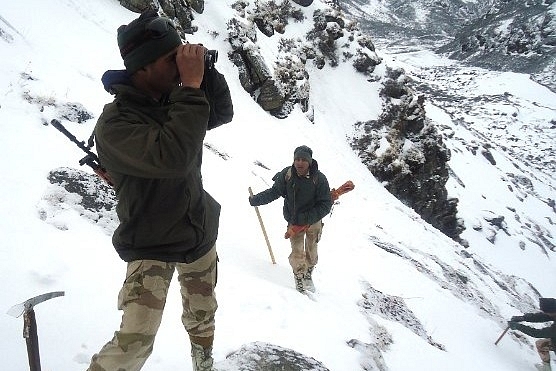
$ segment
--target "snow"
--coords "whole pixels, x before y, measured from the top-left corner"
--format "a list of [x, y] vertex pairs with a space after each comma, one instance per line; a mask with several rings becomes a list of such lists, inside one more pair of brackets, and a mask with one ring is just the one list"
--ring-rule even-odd
[[[223, 205], [218, 244], [219, 264], [217, 328], [213, 354], [217, 363], [246, 343], [261, 341], [296, 350], [325, 364], [332, 371], [362, 370], [362, 364], [373, 364], [368, 356], [347, 345], [351, 339], [370, 344], [375, 342], [373, 329], [384, 327], [394, 341], [382, 354], [388, 370], [531, 370], [538, 357], [530, 345], [509, 334], [494, 347], [508, 317], [518, 313], [514, 304], [489, 281], [467, 267], [458, 252], [463, 248], [432, 227], [388, 193], [372, 176], [346, 143], [356, 121], [375, 119], [381, 111], [376, 84], [359, 77], [348, 64], [311, 71], [311, 99], [315, 112], [314, 124], [297, 107], [287, 119], [279, 120], [263, 112], [239, 84], [236, 67], [226, 57], [226, 21], [235, 15], [230, 0], [206, 1], [204, 14], [195, 16], [200, 32], [187, 38], [221, 52], [217, 67], [228, 79], [236, 112], [233, 122], [207, 133], [206, 143], [227, 155], [227, 160], [206, 149], [202, 171], [206, 189]], [[1, 36], [0, 87], [0, 172], [0, 218], [2, 287], [0, 303], [6, 312], [15, 304], [49, 291], [65, 291], [65, 296], [37, 305], [36, 312], [43, 370], [69, 371], [86, 369], [91, 357], [112, 335], [121, 320], [115, 304], [126, 267], [112, 248], [110, 232], [80, 216], [76, 209], [53, 210], [52, 186], [46, 178], [50, 170], [63, 166], [76, 168], [83, 153], [48, 123], [58, 110], [48, 104], [43, 110], [21, 98], [27, 93], [46, 102], [79, 102], [97, 117], [111, 97], [103, 89], [99, 78], [106, 69], [122, 68], [115, 37], [117, 27], [137, 17], [113, 0], [23, 0], [3, 2], [0, 12], [0, 28], [11, 36]], [[303, 143], [311, 147], [332, 188], [352, 179], [356, 189], [343, 196], [326, 219], [314, 279], [317, 289], [315, 302], [296, 292], [288, 262], [289, 242], [282, 237], [285, 229], [280, 200], [259, 208], [277, 264], [272, 264], [254, 209], [247, 202], [249, 186], [256, 193], [268, 187], [274, 174], [291, 163], [294, 148]], [[507, 182], [480, 156], [473, 156], [453, 141], [452, 169], [467, 185], [463, 188], [452, 178], [449, 183], [449, 194], [460, 199], [459, 214], [466, 219], [484, 223], [476, 206], [507, 211], [506, 219], [514, 232], [509, 205], [555, 236], [554, 213], [538, 199], [556, 198], [552, 181], [532, 180], [541, 197], [519, 200], [507, 192]], [[499, 232], [496, 244], [491, 244], [468, 223], [464, 238], [470, 242], [470, 250], [495, 270], [528, 281], [544, 296], [556, 297], [556, 261], [553, 250], [544, 255], [538, 248], [521, 249], [511, 237]], [[143, 370], [190, 370], [189, 343], [180, 321], [181, 309], [178, 286], [173, 282], [153, 353]], [[445, 351], [437, 349], [403, 325], [363, 311], [359, 305], [365, 282], [387, 295], [402, 297], [434, 341], [445, 345]], [[519, 74], [501, 73], [479, 77], [475, 86], [484, 94], [506, 92], [541, 105], [546, 122], [556, 118], [555, 95]], [[12, 371], [28, 369], [22, 319], [0, 314], [2, 369]], [[467, 274], [500, 315], [497, 319], [486, 315], [470, 300], [464, 300], [443, 276], [441, 263]], [[399, 63], [409, 70], [425, 66], [454, 65], [429, 53], [389, 56], [378, 51], [387, 63]], [[434, 121], [450, 127], [460, 138], [473, 137], [465, 128], [454, 125], [443, 108], [429, 104], [426, 112]], [[76, 137], [86, 141], [95, 125], [95, 117], [82, 124], [63, 123]], [[428, 274], [422, 272], [410, 261], [377, 247], [379, 241], [398, 248], [409, 258], [422, 263]], [[258, 35], [263, 54], [272, 60], [277, 42]], [[505, 173], [518, 172], [503, 152], [494, 154]], [[520, 120], [539, 119], [539, 111], [520, 110]], [[48, 224], [39, 217], [40, 210], [56, 213]], [[301, 26], [296, 24], [293, 29], [300, 37]], [[254, 164], [262, 162], [270, 171]], [[318, 0], [313, 7], [324, 7]]]

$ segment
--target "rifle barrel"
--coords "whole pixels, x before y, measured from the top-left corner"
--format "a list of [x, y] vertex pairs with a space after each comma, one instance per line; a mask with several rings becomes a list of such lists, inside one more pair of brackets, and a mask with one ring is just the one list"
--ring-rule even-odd
[[61, 132], [67, 137], [74, 142], [78, 144], [82, 144], [84, 142], [79, 142], [76, 137], [67, 130], [58, 119], [54, 119], [52, 120], [51, 121], [51, 125]]
[[99, 164], [100, 162], [97, 155], [91, 151], [90, 151], [89, 147], [85, 146], [85, 142], [84, 141], [80, 141], [70, 132], [65, 128], [59, 120], [55, 119], [54, 119], [52, 120], [51, 121], [51, 125], [61, 132], [68, 138], [73, 142], [82, 150], [88, 155], [97, 163]]
[[84, 141], [78, 141], [76, 137], [63, 126], [59, 120], [54, 119], [49, 123], [62, 133], [69, 139], [77, 145], [80, 149], [84, 151], [87, 155], [79, 161], [79, 164], [82, 165], [86, 164], [102, 179], [109, 185], [113, 187], [114, 184], [110, 176], [104, 168], [100, 165], [100, 161], [98, 157], [94, 152], [90, 151], [90, 146], [86, 146]]

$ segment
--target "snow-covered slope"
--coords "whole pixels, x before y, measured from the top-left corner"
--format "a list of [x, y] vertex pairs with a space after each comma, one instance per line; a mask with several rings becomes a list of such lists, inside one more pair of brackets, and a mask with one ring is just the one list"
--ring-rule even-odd
[[[195, 16], [199, 31], [189, 39], [220, 51], [219, 70], [226, 75], [233, 96], [236, 113], [232, 123], [207, 133], [203, 175], [206, 189], [223, 205], [218, 245], [219, 265], [217, 331], [214, 356], [221, 370], [237, 370], [242, 361], [226, 359], [229, 354], [254, 341], [291, 349], [315, 359], [333, 371], [374, 370], [525, 370], [537, 359], [529, 339], [508, 334], [496, 348], [493, 344], [511, 315], [535, 309], [537, 295], [556, 296], [554, 250], [540, 248], [532, 236], [541, 231], [545, 240], [554, 244], [554, 184], [550, 174], [522, 164], [524, 154], [490, 148], [496, 167], [482, 155], [478, 139], [490, 132], [492, 117], [485, 108], [479, 116], [431, 98], [427, 111], [442, 126], [453, 155], [451, 163], [454, 175], [450, 191], [461, 200], [460, 211], [466, 220], [469, 248], [465, 249], [433, 228], [386, 191], [365, 168], [347, 143], [354, 123], [375, 118], [380, 114], [379, 82], [369, 82], [349, 64], [310, 70], [314, 124], [297, 108], [285, 119], [279, 120], [264, 112], [239, 84], [236, 67], [227, 58], [226, 23], [235, 15], [231, 0], [206, 2], [204, 13]], [[86, 369], [89, 359], [112, 335], [121, 320], [115, 304], [126, 267], [111, 247], [110, 234], [115, 222], [82, 207], [80, 197], [48, 182], [49, 171], [63, 167], [79, 168], [77, 161], [84, 155], [47, 122], [58, 117], [79, 139], [87, 140], [103, 105], [112, 99], [102, 88], [100, 78], [104, 70], [122, 67], [115, 39], [115, 29], [136, 17], [113, 0], [23, 0], [3, 4], [0, 14], [0, 50], [4, 57], [0, 63], [0, 150], [2, 177], [0, 181], [0, 224], [3, 286], [0, 302], [5, 309], [30, 297], [49, 291], [65, 290], [65, 295], [36, 307], [43, 369], [69, 371]], [[291, 163], [293, 149], [302, 143], [311, 146], [332, 187], [350, 179], [357, 188], [344, 196], [326, 219], [315, 281], [318, 291], [313, 301], [295, 291], [288, 261], [289, 243], [283, 239], [284, 225], [279, 201], [260, 208], [277, 263], [273, 266], [254, 210], [247, 203], [248, 187], [258, 192], [271, 184], [272, 175]], [[180, 297], [173, 285], [157, 341], [144, 370], [190, 370], [189, 347], [180, 320]], [[487, 94], [500, 94], [496, 89], [503, 83], [520, 104], [515, 126], [537, 120], [556, 120], [553, 94], [532, 83], [523, 95], [515, 84], [524, 84], [522, 75], [480, 73], [471, 80]], [[446, 81], [442, 88], [454, 95], [451, 81], [429, 75], [436, 68], [451, 66], [454, 75], [467, 76], [467, 70], [427, 53], [392, 55], [382, 52], [385, 62], [375, 70], [379, 78], [389, 66], [402, 66], [424, 85]], [[5, 315], [0, 316], [3, 369], [18, 371], [28, 369], [21, 320]], [[308, 26], [300, 23], [269, 39], [260, 34], [258, 46], [269, 61], [277, 56], [277, 38], [303, 35]], [[542, 143], [533, 130], [512, 132], [523, 143]], [[310, 20], [313, 10], [328, 6], [317, 0], [303, 11]], [[505, 216], [505, 224], [489, 225], [491, 213]], [[464, 81], [454, 89], [470, 99], [477, 88], [463, 91]], [[474, 119], [473, 128], [456, 119], [465, 114]], [[78, 124], [82, 113], [89, 113], [93, 117]], [[502, 101], [496, 110], [512, 107]]]

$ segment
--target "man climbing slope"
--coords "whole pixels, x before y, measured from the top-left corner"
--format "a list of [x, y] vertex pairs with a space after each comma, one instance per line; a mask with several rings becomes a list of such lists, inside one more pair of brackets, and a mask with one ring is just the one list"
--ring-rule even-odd
[[303, 293], [306, 289], [314, 291], [312, 276], [313, 271], [318, 261], [318, 245], [322, 232], [323, 225], [322, 218], [330, 212], [333, 203], [328, 182], [326, 176], [318, 170], [318, 163], [313, 157], [313, 152], [307, 145], [301, 145], [294, 150], [294, 160], [292, 165], [285, 168], [273, 177], [274, 184], [271, 188], [249, 197], [250, 206], [257, 206], [267, 204], [281, 197], [284, 197], [283, 215], [288, 224], [285, 238], [289, 238], [292, 250], [289, 256], [289, 262], [293, 271], [296, 289]]

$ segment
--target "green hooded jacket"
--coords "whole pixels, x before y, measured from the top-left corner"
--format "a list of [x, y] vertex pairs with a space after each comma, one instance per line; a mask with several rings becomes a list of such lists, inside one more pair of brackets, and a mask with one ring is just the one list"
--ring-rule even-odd
[[116, 95], [114, 101], [105, 106], [95, 128], [96, 146], [101, 164], [106, 169], [113, 180], [117, 199], [117, 213], [120, 223], [113, 236], [113, 244], [120, 257], [127, 262], [140, 259], [148, 259], [171, 262], [192, 262], [204, 255], [216, 242], [219, 222], [220, 206], [203, 188], [201, 170], [203, 142], [207, 129], [209, 114], [209, 104], [202, 89], [176, 87], [164, 101], [158, 102], [128, 84], [114, 84], [109, 90]]
[[249, 199], [251, 206], [257, 206], [267, 204], [281, 197], [284, 197], [283, 215], [285, 220], [291, 225], [310, 225], [316, 223], [329, 213], [332, 207], [329, 184], [325, 175], [318, 170], [318, 162], [313, 158], [309, 171], [309, 177], [299, 177], [293, 165], [284, 169], [276, 174], [273, 178], [274, 183], [272, 187], [257, 194]]

